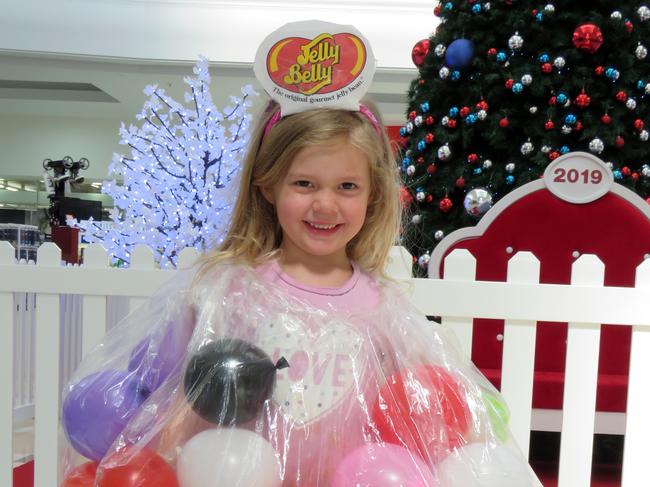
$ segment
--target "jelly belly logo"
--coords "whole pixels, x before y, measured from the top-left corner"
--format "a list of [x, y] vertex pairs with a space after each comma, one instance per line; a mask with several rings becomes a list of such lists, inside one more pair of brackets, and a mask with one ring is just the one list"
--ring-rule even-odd
[[304, 95], [325, 94], [340, 90], [352, 83], [363, 71], [367, 58], [366, 49], [360, 38], [353, 34], [347, 33], [339, 33], [334, 35], [323, 33], [310, 40], [297, 37], [286, 38], [279, 41], [271, 48], [267, 57], [266, 68], [269, 76], [273, 83], [286, 90]]

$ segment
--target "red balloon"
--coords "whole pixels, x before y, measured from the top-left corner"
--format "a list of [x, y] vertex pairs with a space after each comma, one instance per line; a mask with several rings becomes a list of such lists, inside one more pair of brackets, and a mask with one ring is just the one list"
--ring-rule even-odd
[[429, 39], [425, 39], [418, 41], [415, 45], [412, 50], [412, 60], [416, 67], [421, 67], [429, 51]]
[[436, 463], [440, 461], [454, 448], [467, 443], [472, 417], [463, 387], [457, 379], [442, 367], [431, 365], [419, 365], [402, 371], [390, 377], [381, 389], [372, 409], [373, 428], [378, 432], [381, 440], [403, 446], [411, 451], [419, 454], [425, 461]]
[[90, 461], [92, 462], [87, 462], [75, 468], [67, 475], [62, 484], [61, 487], [94, 487], [95, 479], [98, 463]]
[[126, 448], [116, 452], [104, 460], [98, 471], [98, 487], [180, 487], [174, 470], [164, 459], [152, 451], [145, 449], [136, 450], [132, 448]]
[[601, 29], [594, 24], [587, 23], [579, 26], [574, 30], [572, 38], [575, 47], [592, 54], [596, 52], [601, 46], [603, 42], [603, 37]]

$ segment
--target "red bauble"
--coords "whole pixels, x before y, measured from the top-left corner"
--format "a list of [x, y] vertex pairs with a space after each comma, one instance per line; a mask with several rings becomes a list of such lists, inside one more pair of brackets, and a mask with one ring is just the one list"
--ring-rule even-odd
[[461, 108], [459, 112], [461, 117], [464, 118], [465, 118], [470, 114], [470, 110], [469, 107], [465, 106]]
[[467, 160], [470, 163], [474, 163], [478, 160], [478, 156], [476, 153], [472, 153], [468, 155]]
[[431, 203], [433, 200], [433, 196], [430, 194], [428, 194], [425, 199], [427, 203]]
[[634, 122], [634, 128], [639, 132], [643, 130], [644, 128], [644, 124], [643, 120], [639, 119], [636, 119]]
[[429, 126], [434, 124], [435, 122], [435, 120], [433, 116], [427, 116], [425, 120], [425, 124]]
[[555, 105], [557, 100], [556, 96], [553, 96], [549, 98], [549, 100], [548, 104], [552, 106], [553, 105]]
[[426, 83], [424, 79], [419, 79], [418, 81], [418, 85], [422, 87], [422, 85], [423, 87]]
[[607, 115], [609, 114], [604, 114], [601, 118], [601, 122], [607, 125], [609, 125], [611, 122], [612, 121], [611, 116]]
[[98, 464], [95, 462], [87, 462], [73, 469], [66, 477], [60, 487], [94, 487], [95, 483], [95, 478]]
[[465, 184], [465, 182], [464, 178], [460, 177], [455, 182], [456, 187], [461, 189], [464, 188]]
[[415, 121], [414, 120], [417, 115], [417, 112], [415, 111], [411, 111], [409, 114], [409, 118], [411, 121]]
[[488, 56], [495, 56], [497, 53], [497, 49], [495, 48], [489, 48], [487, 52]]
[[412, 452], [420, 455], [428, 462], [435, 464], [447, 456], [450, 451], [466, 443], [469, 435], [472, 415], [463, 386], [457, 378], [442, 367], [431, 365], [418, 365], [402, 371], [388, 378], [385, 384], [381, 387], [371, 413], [373, 425], [372, 429], [377, 431], [382, 441], [403, 446]]
[[627, 20], [629, 21], [624, 22], [626, 23], [624, 24], [627, 32], [630, 33], [633, 31], [634, 27], [631, 21]]
[[439, 206], [440, 210], [445, 213], [449, 212], [453, 206], [453, 202], [447, 196], [440, 201]]
[[579, 26], [574, 30], [572, 39], [575, 47], [592, 54], [596, 52], [601, 46], [603, 42], [603, 36], [599, 27], [594, 24], [587, 23]]
[[621, 102], [625, 102], [627, 99], [627, 94], [623, 91], [618, 91], [615, 96], [617, 100]]
[[574, 130], [578, 132], [582, 130], [584, 127], [581, 121], [577, 121], [574, 127]]
[[582, 93], [577, 96], [575, 101], [576, 105], [582, 108], [587, 108], [585, 107], [589, 106], [591, 100], [589, 96], [583, 91]]
[[427, 133], [425, 136], [425, 140], [427, 144], [428, 144], [432, 143], [435, 139], [435, 135], [432, 133]]
[[619, 135], [620, 136], [617, 136], [615, 140], [615, 144], [617, 148], [623, 148], [625, 144], [625, 141], [623, 137]]
[[416, 160], [416, 163], [418, 164], [422, 164], [426, 161], [425, 160], [423, 156], [419, 156]]
[[485, 100], [481, 100], [476, 105], [475, 104], [476, 108], [487, 111], [489, 107], [486, 101]]
[[507, 117], [502, 117], [499, 122], [499, 126], [502, 128], [507, 128], [509, 125], [509, 121]]
[[98, 487], [179, 487], [175, 472], [165, 460], [154, 452], [146, 449], [136, 450], [132, 448], [125, 448], [109, 456], [98, 470], [97, 483]]
[[415, 66], [419, 68], [423, 65], [425, 59], [428, 54], [429, 50], [429, 39], [423, 39], [418, 41], [412, 49], [412, 60]]
[[547, 74], [552, 72], [553, 68], [552, 64], [550, 63], [543, 63], [541, 67], [542, 72]]
[[601, 76], [603, 75], [605, 70], [603, 66], [597, 66], [594, 71], [596, 75]]
[[551, 151], [548, 156], [551, 161], [559, 157], [560, 156], [559, 152], [555, 151]]
[[646, 203], [650, 204], [650, 197], [648, 198], [646, 198]]
[[508, 89], [512, 89], [513, 83], [514, 85], [514, 80], [512, 79], [507, 79], [505, 83], [505, 87]]
[[440, 5], [436, 5], [434, 8], [433, 12], [435, 16], [439, 17], [442, 11], [442, 6]]
[[457, 125], [457, 121], [454, 119], [449, 119], [448, 122], [447, 126], [452, 129], [454, 129]]
[[430, 164], [427, 168], [427, 172], [429, 175], [433, 175], [436, 171], [437, 167], [436, 168], [435, 164]]
[[400, 199], [404, 207], [408, 207], [414, 200], [411, 194], [407, 188], [401, 185], [400, 190]]
[[550, 120], [549, 120], [545, 123], [544, 128], [547, 130], [553, 130], [555, 127], [554, 122]]
[[621, 171], [624, 176], [630, 176], [631, 172], [630, 168], [626, 166], [622, 168]]
[[632, 180], [636, 182], [639, 178], [639, 174], [637, 172], [633, 172], [631, 175]]

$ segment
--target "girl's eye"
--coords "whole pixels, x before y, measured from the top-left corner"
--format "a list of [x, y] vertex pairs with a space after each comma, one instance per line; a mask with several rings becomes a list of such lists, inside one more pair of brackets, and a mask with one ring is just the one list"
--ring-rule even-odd
[[305, 180], [297, 180], [299, 181], [295, 181], [294, 184], [299, 187], [302, 187], [307, 188], [311, 186], [311, 184], [309, 181]]
[[346, 190], [350, 190], [355, 189], [358, 187], [355, 183], [349, 182], [345, 182], [340, 185], [342, 189]]

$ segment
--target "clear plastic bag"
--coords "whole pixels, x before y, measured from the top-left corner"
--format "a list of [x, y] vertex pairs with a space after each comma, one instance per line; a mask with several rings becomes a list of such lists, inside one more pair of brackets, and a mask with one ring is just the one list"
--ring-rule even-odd
[[60, 462], [63, 486], [136, 487], [389, 487], [393, 486], [426, 487], [524, 487], [541, 485], [510, 437], [508, 429], [508, 410], [499, 394], [460, 352], [453, 339], [438, 325], [418, 314], [392, 283], [382, 283], [382, 304], [372, 315], [316, 309], [289, 295], [286, 290], [261, 280], [252, 269], [224, 264], [195, 281], [190, 273], [180, 277], [113, 329], [82, 363], [67, 388], [63, 402], [62, 428], [67, 440]]

